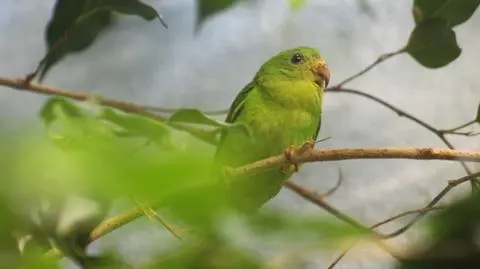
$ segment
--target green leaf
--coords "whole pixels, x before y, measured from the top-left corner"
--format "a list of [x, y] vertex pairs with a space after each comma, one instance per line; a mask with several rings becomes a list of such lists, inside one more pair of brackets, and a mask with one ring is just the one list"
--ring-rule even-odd
[[463, 23], [469, 19], [473, 14], [479, 5], [480, 4], [480, 0], [415, 0], [413, 7], [413, 14], [415, 21], [417, 24], [427, 19], [432, 18], [441, 18], [449, 21], [451, 26], [453, 27]]
[[207, 18], [228, 8], [234, 4], [234, 3], [240, 1], [238, 0], [197, 0], [197, 21], [196, 25], [197, 31], [203, 23]]
[[138, 0], [57, 0], [53, 14], [47, 26], [45, 36], [48, 49], [47, 55], [43, 58], [40, 64], [39, 75], [39, 81], [43, 80], [50, 68], [62, 59], [68, 54], [82, 51], [89, 47], [101, 33], [111, 25], [113, 20], [112, 12], [118, 12], [123, 14], [136, 15], [150, 21], [157, 17], [163, 24], [163, 21], [157, 12], [151, 7]]
[[403, 50], [407, 52], [419, 63], [429, 68], [437, 68], [445, 66], [456, 59], [461, 53], [461, 48], [458, 46], [455, 33], [451, 28], [449, 22], [443, 19], [434, 18], [432, 19], [424, 20], [415, 27], [411, 35], [407, 45]]
[[289, 2], [291, 10], [296, 11], [298, 11], [300, 9], [306, 4], [307, 0], [289, 0]]
[[172, 114], [168, 121], [172, 122], [191, 123], [200, 124], [217, 127], [222, 127], [226, 125], [226, 124], [211, 118], [202, 113], [200, 110], [196, 109], [180, 109]]
[[137, 15], [148, 21], [158, 18], [164, 27], [167, 28], [168, 26], [159, 13], [152, 7], [137, 0], [109, 0], [104, 2], [106, 7], [111, 10], [120, 13], [128, 15]]
[[[87, 110], [83, 109], [74, 102], [66, 98], [56, 96], [50, 99], [44, 105], [39, 113], [45, 124], [48, 130], [49, 136], [59, 146], [71, 149], [84, 149], [90, 146], [93, 140], [106, 141], [105, 146], [113, 145], [112, 141], [115, 137], [115, 126], [107, 122], [98, 119], [94, 114]], [[54, 121], [57, 124], [53, 125]]]

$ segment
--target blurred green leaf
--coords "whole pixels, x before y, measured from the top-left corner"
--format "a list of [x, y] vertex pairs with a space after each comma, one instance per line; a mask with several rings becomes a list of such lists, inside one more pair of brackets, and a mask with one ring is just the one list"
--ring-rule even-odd
[[164, 268], [175, 269], [198, 268], [199, 269], [222, 269], [226, 268], [233, 269], [259, 269], [264, 268], [259, 258], [236, 246], [220, 240], [211, 239], [193, 243], [195, 244], [187, 244], [178, 249], [175, 249], [163, 255], [157, 260], [153, 266], [147, 267], [151, 269], [157, 268], [160, 269]]
[[199, 110], [195, 109], [180, 109], [171, 115], [168, 122], [177, 123], [181, 123], [198, 124], [215, 127], [225, 129], [235, 129], [247, 132], [249, 132], [243, 124], [233, 124], [227, 123], [210, 118]]
[[286, 238], [291, 240], [304, 241], [296, 243], [315, 244], [328, 244], [350, 238], [354, 236], [369, 235], [359, 230], [330, 216], [308, 216], [294, 215], [277, 212], [264, 212], [250, 218], [250, 229], [255, 232], [255, 236], [260, 238], [264, 236], [272, 236], [275, 238]]
[[48, 100], [41, 109], [40, 114], [47, 127], [56, 121], [58, 122], [60, 131], [50, 137], [59, 140], [64, 139], [69, 141], [82, 139], [86, 141], [93, 138], [111, 140], [103, 142], [113, 144], [114, 136], [123, 137], [140, 137], [145, 138], [159, 145], [169, 147], [169, 138], [172, 130], [164, 124], [139, 115], [124, 113], [108, 107], [103, 107], [99, 104], [99, 109], [92, 109], [82, 108], [78, 103], [63, 97], [56, 96]]
[[197, 31], [207, 18], [224, 10], [228, 8], [234, 4], [234, 3], [240, 1], [238, 0], [197, 0], [197, 21], [196, 25]]
[[357, 0], [357, 3], [360, 10], [367, 15], [372, 18], [376, 18], [376, 12], [374, 6], [375, 5], [368, 0]]
[[413, 7], [413, 14], [415, 21], [417, 24], [427, 19], [432, 18], [441, 18], [446, 20], [450, 22], [451, 27], [454, 27], [467, 21], [473, 14], [479, 5], [480, 4], [480, 0], [415, 0]]
[[[44, 105], [39, 113], [50, 133], [50, 138], [54, 139], [57, 144], [72, 148], [81, 148], [86, 146], [88, 147], [92, 139], [111, 140], [115, 137], [115, 126], [107, 124], [108, 122], [103, 121], [96, 117], [93, 113], [81, 108], [73, 101], [63, 97], [56, 96], [49, 99]], [[53, 123], [58, 123], [58, 125], [53, 125]]]
[[307, 0], [289, 0], [290, 8], [294, 11], [296, 11], [300, 9], [306, 4]]
[[480, 105], [479, 103], [477, 110], [477, 112], [475, 120], [477, 123], [480, 123]]
[[[61, 97], [53, 97], [46, 102], [40, 113], [50, 131], [50, 136], [57, 146], [67, 151], [59, 152], [46, 143], [38, 143], [32, 156], [37, 156], [38, 149], [48, 155], [42, 168], [46, 169], [50, 163], [61, 163], [56, 158], [61, 158], [65, 168], [69, 167], [79, 175], [78, 169], [93, 173], [88, 175], [89, 180], [112, 184], [133, 194], [144, 194], [149, 197], [157, 195], [158, 199], [171, 192], [183, 188], [189, 188], [192, 182], [200, 181], [210, 173], [211, 157], [208, 152], [185, 152], [184, 147], [185, 139], [180, 142], [173, 139], [171, 128], [164, 124], [143, 116], [124, 113], [108, 107], [90, 107], [88, 102], [77, 102]], [[150, 147], [148, 142], [154, 142], [157, 147]], [[30, 164], [38, 163], [35, 157]], [[33, 169], [26, 167], [22, 170], [28, 171]], [[72, 150], [81, 150], [73, 154]], [[22, 155], [29, 156], [26, 151]], [[43, 174], [38, 170], [36, 174]], [[30, 158], [24, 158], [24, 162]], [[99, 170], [98, 164], [102, 165]], [[132, 141], [130, 138], [138, 139]]]
[[101, 117], [106, 120], [115, 124], [127, 130], [123, 133], [132, 136], [141, 136], [149, 139], [159, 145], [165, 145], [166, 138], [168, 138], [171, 133], [171, 129], [164, 124], [149, 118], [138, 115], [132, 114], [128, 114], [115, 110], [111, 108], [103, 108], [101, 113]]
[[[58, 260], [54, 257], [45, 257], [45, 252], [37, 251], [32, 251], [22, 256], [21, 263], [21, 265], [17, 268], [27, 269], [31, 269], [35, 268], [42, 269], [58, 269]], [[1, 264], [4, 265], [6, 264]]]
[[138, 0], [105, 0], [99, 1], [104, 7], [108, 9], [116, 12], [128, 15], [137, 15], [148, 21], [154, 20], [154, 19], [158, 18], [165, 28], [167, 26], [158, 12], [152, 7]]
[[418, 62], [424, 66], [430, 68], [437, 68], [445, 66], [456, 59], [461, 53], [461, 48], [458, 46], [455, 33], [451, 28], [447, 20], [435, 18], [431, 19], [425, 20], [418, 24], [412, 32], [407, 45], [403, 50], [407, 52]]
[[40, 110], [39, 114], [42, 119], [47, 126], [57, 119], [56, 110], [57, 108], [62, 110], [62, 112], [71, 117], [77, 117], [81, 116], [80, 109], [71, 101], [63, 97], [56, 96], [47, 100]]
[[93, 43], [100, 33], [104, 31], [112, 22], [112, 11], [124, 14], [135, 15], [139, 16], [147, 20], [152, 20], [158, 18], [163, 21], [157, 12], [150, 6], [145, 4], [138, 0], [57, 0], [53, 14], [47, 26], [45, 36], [48, 49], [47, 55], [42, 59], [39, 77], [40, 82], [45, 77], [49, 69], [68, 54], [85, 50]]

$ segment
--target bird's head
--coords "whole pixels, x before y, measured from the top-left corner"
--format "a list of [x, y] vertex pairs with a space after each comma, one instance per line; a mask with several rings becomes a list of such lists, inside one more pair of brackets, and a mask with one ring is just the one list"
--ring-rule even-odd
[[317, 49], [309, 47], [299, 47], [287, 50], [286, 50], [279, 53], [270, 59], [262, 66], [257, 74], [257, 77], [261, 77], [270, 78], [275, 77], [281, 80], [290, 81], [308, 81], [313, 82], [323, 89], [329, 84], [330, 76], [330, 72], [325, 60], [320, 55]]

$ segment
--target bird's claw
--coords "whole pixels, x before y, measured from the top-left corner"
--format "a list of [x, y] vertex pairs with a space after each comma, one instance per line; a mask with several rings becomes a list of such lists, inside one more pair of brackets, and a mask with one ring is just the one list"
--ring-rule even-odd
[[297, 172], [298, 172], [299, 169], [298, 164], [293, 161], [293, 160], [296, 150], [293, 146], [289, 146], [285, 151], [284, 154], [286, 161], [281, 167], [281, 171], [286, 174], [294, 171]]
[[314, 149], [316, 142], [315, 140], [307, 140], [302, 144], [298, 150], [298, 153], [304, 153], [313, 149]]
[[283, 173], [298, 172], [300, 164], [297, 162], [293, 160], [295, 155], [301, 154], [313, 149], [315, 145], [316, 142], [313, 140], [308, 140], [302, 144], [298, 149], [293, 146], [289, 146], [285, 151], [284, 154], [286, 161], [282, 166], [281, 169]]

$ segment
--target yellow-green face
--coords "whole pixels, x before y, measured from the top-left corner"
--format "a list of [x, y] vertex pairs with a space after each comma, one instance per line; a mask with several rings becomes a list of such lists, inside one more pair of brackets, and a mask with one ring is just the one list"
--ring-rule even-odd
[[279, 53], [270, 59], [262, 66], [256, 76], [274, 76], [277, 78], [282, 78], [290, 80], [309, 80], [316, 83], [322, 88], [327, 87], [330, 79], [330, 73], [325, 60], [320, 55], [317, 49], [309, 47], [299, 47], [287, 50], [286, 50]]

